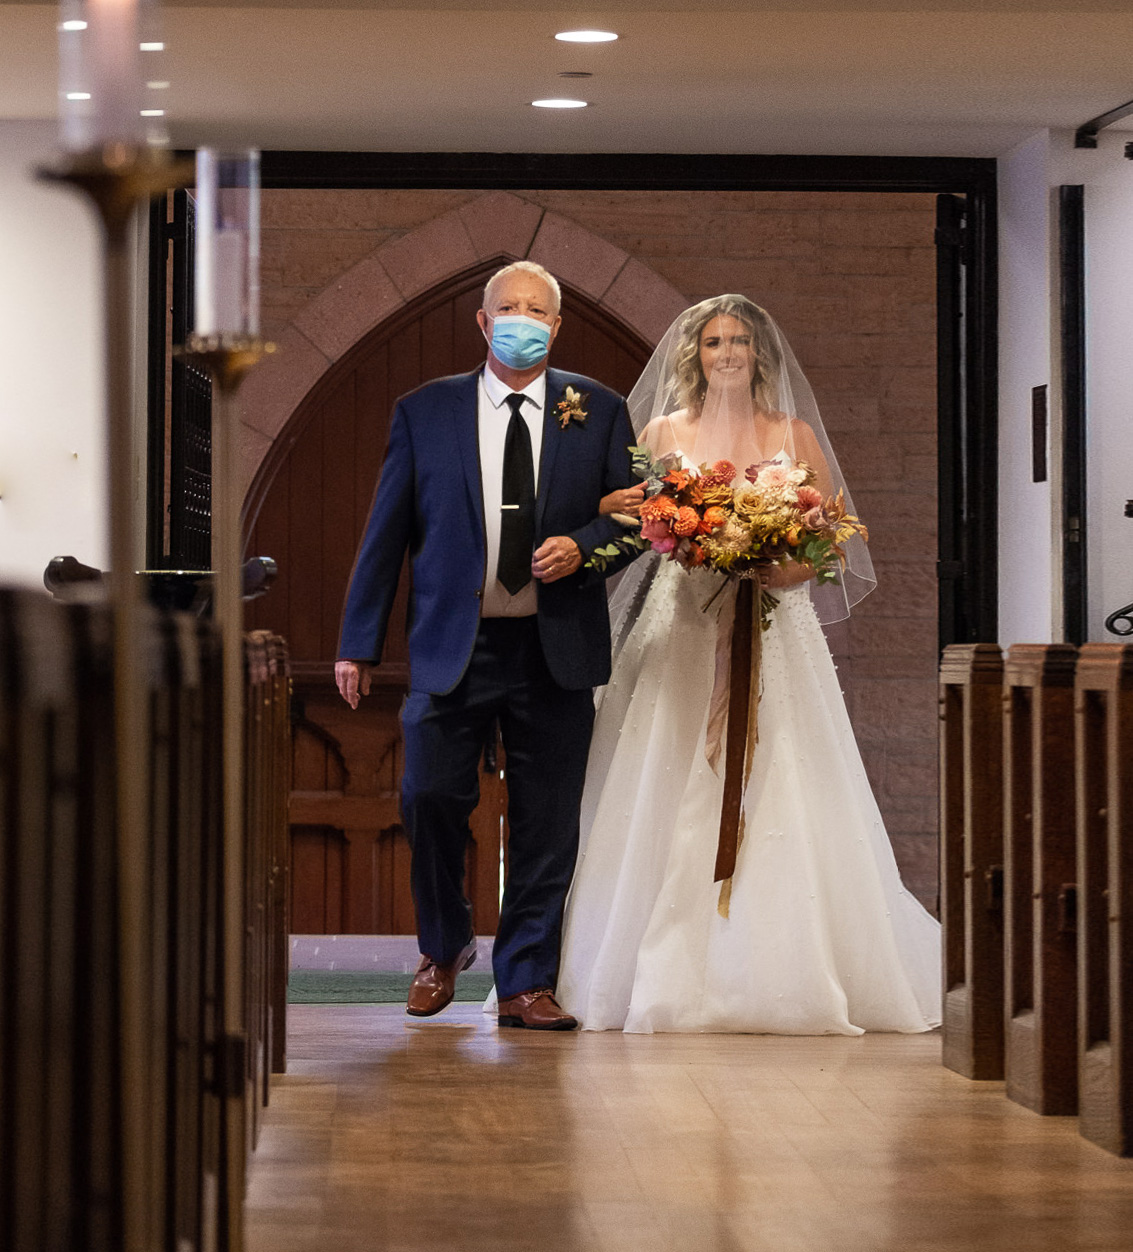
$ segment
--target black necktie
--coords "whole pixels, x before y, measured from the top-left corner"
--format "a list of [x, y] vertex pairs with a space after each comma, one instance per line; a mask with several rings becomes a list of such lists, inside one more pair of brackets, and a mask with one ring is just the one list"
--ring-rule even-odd
[[503, 482], [499, 556], [496, 576], [511, 595], [517, 594], [531, 579], [531, 565], [534, 542], [535, 483], [530, 433], [520, 411], [525, 397], [517, 392], [506, 397], [511, 415], [506, 435], [503, 463]]

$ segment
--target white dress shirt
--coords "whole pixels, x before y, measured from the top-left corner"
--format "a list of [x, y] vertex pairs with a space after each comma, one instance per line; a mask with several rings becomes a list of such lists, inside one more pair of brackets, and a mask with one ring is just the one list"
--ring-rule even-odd
[[[487, 546], [487, 565], [482, 597], [481, 616], [486, 617], [532, 616], [537, 610], [537, 592], [534, 578], [512, 597], [496, 576], [500, 546], [503, 463], [507, 429], [511, 419], [511, 410], [505, 399], [514, 391], [493, 373], [488, 364], [481, 373], [478, 391], [478, 437]], [[546, 396], [546, 373], [542, 372], [522, 390], [525, 400], [520, 410], [530, 433], [536, 493], [539, 486], [539, 468]]]

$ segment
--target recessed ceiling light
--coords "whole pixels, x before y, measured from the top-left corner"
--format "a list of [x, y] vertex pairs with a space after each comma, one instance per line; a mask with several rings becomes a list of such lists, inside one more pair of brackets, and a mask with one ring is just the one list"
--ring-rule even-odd
[[61, 23], [60, 28], [63, 31], [79, 31], [87, 29], [88, 23], [84, 20], [74, 19], [70, 19]]
[[617, 40], [619, 36], [614, 32], [594, 30], [574, 30], [555, 33], [555, 39], [561, 41], [583, 43], [599, 43]]
[[166, 81], [148, 81], [146, 84], [147, 89], [156, 90], [162, 90], [170, 88], [170, 82]]
[[139, 45], [140, 50], [144, 52], [156, 52], [163, 51], [165, 47], [164, 42], [141, 42]]
[[72, 101], [82, 101], [91, 99], [91, 94], [87, 92], [74, 91], [66, 93], [66, 99]]
[[165, 111], [162, 109], [144, 109], [140, 111], [140, 115], [144, 117], [160, 117], [165, 115]]
[[588, 106], [588, 102], [575, 99], [563, 98], [547, 98], [530, 102], [535, 107], [553, 109], [566, 109], [583, 108]]

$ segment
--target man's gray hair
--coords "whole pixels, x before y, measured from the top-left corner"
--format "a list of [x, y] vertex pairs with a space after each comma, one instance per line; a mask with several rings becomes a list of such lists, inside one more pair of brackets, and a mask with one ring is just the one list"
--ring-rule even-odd
[[504, 267], [491, 276], [484, 289], [482, 306], [487, 312], [499, 281], [514, 273], [530, 273], [545, 282], [552, 293], [553, 313], [557, 316], [561, 307], [561, 290], [557, 279], [548, 271], [537, 263], [521, 259]]

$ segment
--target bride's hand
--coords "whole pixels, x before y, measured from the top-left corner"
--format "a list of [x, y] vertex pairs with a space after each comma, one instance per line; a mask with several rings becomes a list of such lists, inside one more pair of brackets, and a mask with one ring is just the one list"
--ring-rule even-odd
[[761, 573], [761, 580], [763, 587], [769, 590], [780, 590], [798, 585], [814, 577], [813, 568], [808, 564], [800, 564], [793, 561], [785, 564], [776, 564], [769, 567]]
[[603, 497], [600, 502], [599, 513], [605, 515], [619, 513], [634, 517], [639, 516], [640, 509], [645, 497], [645, 486], [638, 486], [614, 491]]

